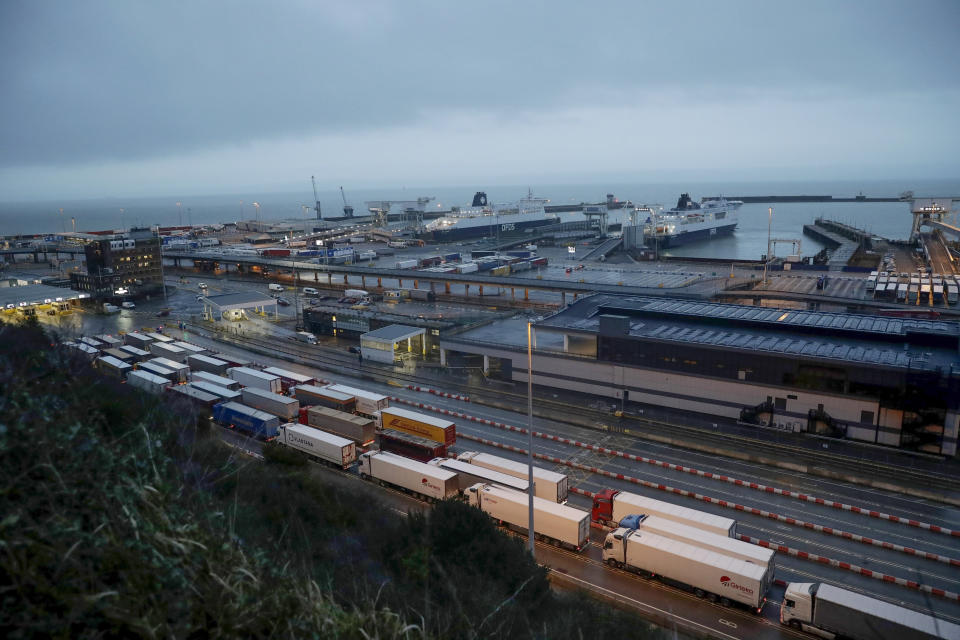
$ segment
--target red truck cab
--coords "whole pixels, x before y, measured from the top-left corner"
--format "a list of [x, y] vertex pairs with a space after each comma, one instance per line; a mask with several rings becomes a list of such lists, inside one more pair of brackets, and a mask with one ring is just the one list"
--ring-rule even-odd
[[620, 491], [609, 489], [605, 489], [594, 494], [591, 512], [591, 520], [601, 524], [605, 524], [612, 521], [613, 502], [614, 498]]

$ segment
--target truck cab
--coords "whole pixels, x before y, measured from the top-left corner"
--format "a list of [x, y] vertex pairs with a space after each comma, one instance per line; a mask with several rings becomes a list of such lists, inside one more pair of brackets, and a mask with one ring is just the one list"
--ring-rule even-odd
[[591, 511], [591, 520], [595, 522], [604, 523], [612, 521], [613, 507], [613, 503], [614, 497], [620, 492], [612, 489], [605, 489], [593, 495], [593, 505]]
[[602, 561], [610, 566], [622, 568], [626, 563], [626, 545], [625, 540], [633, 531], [626, 528], [619, 528], [606, 536], [603, 546]]
[[[813, 583], [790, 583], [785, 591], [780, 612], [780, 623], [798, 628], [802, 628], [812, 621], [813, 613]], [[805, 630], [811, 631], [819, 635], [824, 633], [809, 627]], [[833, 634], [829, 634], [823, 637], [832, 638]]]

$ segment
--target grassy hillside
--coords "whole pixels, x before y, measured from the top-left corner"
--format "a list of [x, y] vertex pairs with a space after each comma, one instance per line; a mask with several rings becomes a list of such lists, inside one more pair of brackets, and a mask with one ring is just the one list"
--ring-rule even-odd
[[335, 483], [291, 452], [268, 446], [266, 464], [238, 454], [221, 443], [215, 431], [186, 408], [99, 376], [70, 350], [53, 346], [37, 326], [0, 326], [0, 631], [6, 637], [117, 637], [514, 638], [657, 637], [647, 623], [577, 595], [559, 595], [549, 589], [545, 571], [530, 560], [520, 540], [503, 535], [484, 514], [460, 502], [445, 502], [425, 513], [402, 517], [381, 505], [375, 488], [359, 482]]

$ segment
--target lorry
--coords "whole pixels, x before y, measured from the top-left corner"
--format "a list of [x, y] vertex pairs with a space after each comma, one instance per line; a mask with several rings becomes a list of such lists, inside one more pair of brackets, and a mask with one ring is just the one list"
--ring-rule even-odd
[[355, 443], [351, 440], [305, 425], [294, 423], [287, 423], [280, 426], [278, 439], [279, 443], [301, 451], [314, 459], [345, 469], [355, 462], [357, 457]]
[[133, 354], [126, 352], [119, 348], [108, 348], [101, 351], [102, 355], [112, 357], [127, 363], [135, 362], [136, 358]]
[[135, 332], [125, 334], [124, 339], [124, 344], [142, 349], [146, 349], [154, 340], [147, 335]]
[[149, 346], [150, 353], [157, 357], [163, 357], [181, 363], [185, 363], [190, 352], [171, 343], [152, 342]]
[[294, 334], [294, 339], [301, 342], [312, 345], [317, 345], [317, 339], [315, 335], [309, 332], [303, 331], [299, 331]]
[[[590, 516], [588, 512], [540, 498], [533, 497], [534, 517], [534, 533], [537, 538], [550, 540], [579, 552], [589, 544]], [[528, 528], [528, 494], [510, 489], [487, 484], [478, 483], [468, 488], [466, 494], [470, 505], [477, 507], [501, 524], [505, 523], [513, 528], [526, 532]]]
[[404, 409], [393, 407], [386, 407], [380, 409], [377, 415], [378, 429], [391, 429], [426, 438], [435, 442], [449, 446], [456, 444], [456, 427], [453, 422]]
[[444, 458], [448, 455], [446, 446], [424, 438], [403, 432], [390, 429], [378, 431], [377, 436], [378, 447], [382, 451], [389, 452], [426, 463], [437, 458]]
[[282, 393], [282, 384], [279, 377], [246, 367], [232, 367], [227, 370], [228, 377], [238, 382], [243, 386], [250, 386], [274, 393]]
[[173, 385], [166, 390], [171, 393], [173, 397], [183, 399], [208, 418], [212, 417], [212, 410], [213, 406], [223, 401], [220, 397], [192, 387], [189, 385]]
[[298, 385], [311, 385], [315, 383], [316, 379], [310, 376], [301, 374], [275, 367], [268, 367], [263, 369], [263, 373], [270, 375], [276, 376], [280, 378], [282, 391], [286, 395], [290, 389]]
[[623, 518], [632, 514], [658, 515], [677, 522], [716, 533], [723, 536], [732, 537], [736, 535], [736, 524], [735, 520], [670, 503], [618, 490], [605, 489], [594, 494], [591, 515], [593, 521], [599, 524], [617, 527]]
[[190, 374], [190, 369], [188, 365], [165, 358], [159, 357], [148, 360], [150, 362], [178, 373], [177, 383], [186, 383]]
[[236, 402], [222, 402], [213, 407], [214, 420], [219, 423], [229, 428], [234, 428], [256, 438], [265, 439], [271, 439], [277, 436], [280, 423], [279, 418], [271, 414], [248, 407]]
[[229, 364], [222, 360], [205, 355], [196, 354], [192, 354], [187, 356], [187, 363], [194, 372], [205, 372], [219, 376], [226, 374]]
[[150, 359], [151, 355], [149, 352], [131, 345], [125, 345], [119, 348], [119, 349], [129, 354], [134, 357], [134, 361], [138, 362]]
[[367, 446], [375, 441], [376, 424], [372, 419], [339, 411], [321, 406], [315, 406], [308, 409], [306, 413], [306, 423], [310, 426], [318, 428], [350, 439], [362, 446]]
[[162, 394], [171, 384], [169, 380], [145, 371], [134, 370], [127, 373], [127, 380], [128, 384], [154, 394]]
[[178, 375], [176, 371], [166, 368], [152, 361], [138, 363], [137, 369], [165, 379], [172, 384], [179, 384]]
[[[533, 470], [535, 490], [534, 495], [544, 499], [559, 503], [566, 502], [568, 495], [568, 479], [566, 475], [535, 466]], [[457, 459], [465, 462], [501, 472], [525, 480], [529, 480], [528, 464], [485, 453], [467, 451], [458, 455]]]
[[359, 455], [359, 470], [361, 478], [370, 479], [399, 488], [432, 501], [436, 501], [457, 496], [459, 491], [456, 473], [390, 453], [377, 451], [370, 451]]
[[608, 566], [660, 578], [663, 582], [692, 591], [699, 597], [708, 597], [726, 606], [737, 603], [749, 608], [755, 613], [760, 613], [766, 600], [766, 594], [774, 576], [766, 566], [754, 564], [701, 547], [644, 531], [622, 527], [607, 534], [603, 547], [602, 559]]
[[190, 387], [218, 397], [223, 401], [227, 401], [240, 402], [242, 398], [241, 391], [229, 389], [207, 382], [194, 380], [187, 385]]
[[353, 414], [356, 408], [356, 400], [355, 396], [314, 385], [299, 385], [294, 388], [294, 395], [299, 401], [301, 405], [301, 412], [305, 411], [304, 407], [318, 405]]
[[960, 638], [960, 625], [941, 620], [927, 614], [882, 601], [825, 583], [789, 583], [786, 588], [780, 610], [780, 623], [826, 638], [844, 637], [853, 640], [924, 640], [940, 638]]
[[123, 345], [123, 341], [112, 336], [108, 334], [103, 334], [95, 336], [96, 339], [104, 343], [109, 348], [117, 348]]
[[376, 412], [389, 407], [390, 400], [388, 396], [367, 391], [339, 384], [332, 384], [325, 388], [355, 397], [356, 401], [356, 412], [371, 418], [375, 416]]
[[204, 382], [211, 383], [224, 388], [237, 391], [241, 388], [238, 382], [229, 378], [203, 371], [193, 371], [191, 375], [191, 379], [196, 382]]
[[116, 378], [120, 380], [124, 380], [126, 376], [134, 368], [129, 363], [114, 357], [108, 355], [102, 356], [96, 359], [94, 364], [97, 369], [107, 375]]
[[419, 265], [418, 260], [414, 259], [409, 259], [405, 260], [399, 260], [395, 262], [394, 268], [398, 270], [405, 270], [416, 269]]
[[620, 521], [621, 528], [638, 529], [660, 536], [694, 545], [748, 562], [767, 567], [769, 574], [773, 575], [775, 568], [775, 551], [771, 549], [666, 519], [660, 516], [653, 516], [642, 514], [631, 514]]
[[266, 412], [279, 417], [285, 422], [297, 421], [299, 414], [299, 402], [294, 398], [269, 392], [253, 387], [246, 387], [241, 390], [241, 397], [243, 404]]
[[174, 342], [174, 339], [161, 333], [153, 332], [147, 332], [143, 334], [150, 338], [156, 342], [166, 343], [170, 343]]
[[458, 474], [460, 491], [465, 492], [472, 486], [478, 484], [488, 484], [506, 488], [523, 493], [527, 493], [529, 485], [527, 481], [495, 470], [473, 465], [459, 460], [448, 458], [437, 458], [429, 462], [429, 464], [441, 467]]
[[197, 345], [184, 341], [176, 341], [171, 344], [187, 351], [187, 358], [191, 355], [202, 355], [208, 353], [209, 350]]

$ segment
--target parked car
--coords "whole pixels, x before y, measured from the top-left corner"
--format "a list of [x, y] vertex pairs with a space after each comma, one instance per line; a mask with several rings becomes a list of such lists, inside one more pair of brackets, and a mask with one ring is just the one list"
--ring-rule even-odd
[[286, 299], [284, 298], [279, 297], [275, 300], [277, 300], [277, 304], [281, 306], [290, 306], [291, 303]]
[[198, 288], [202, 290], [206, 290], [208, 288], [206, 283], [202, 282], [201, 281], [198, 285]]
[[136, 305], [132, 302], [130, 301], [125, 301], [121, 303], [121, 307], [124, 309], [134, 309]]

